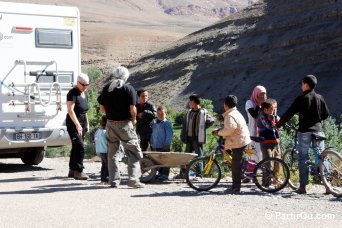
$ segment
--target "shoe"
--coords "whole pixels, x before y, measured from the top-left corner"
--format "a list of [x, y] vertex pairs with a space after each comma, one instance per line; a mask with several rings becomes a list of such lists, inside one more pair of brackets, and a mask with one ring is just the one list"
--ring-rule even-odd
[[88, 175], [83, 172], [75, 171], [74, 172], [74, 179], [79, 180], [87, 180], [89, 178]]
[[70, 178], [74, 178], [74, 173], [75, 171], [71, 169], [69, 169], [68, 176]]
[[137, 181], [129, 181], [128, 184], [129, 187], [134, 188], [144, 188], [145, 186], [146, 185], [142, 183]]
[[268, 190], [275, 190], [275, 186], [272, 184], [271, 185], [270, 184], [268, 188], [270, 189]]
[[305, 187], [301, 187], [295, 191], [295, 193], [300, 194], [306, 194], [307, 192], [306, 193], [306, 188]]
[[185, 175], [183, 174], [178, 174], [173, 178], [176, 179], [185, 179]]
[[226, 191], [225, 189], [223, 193], [226, 194], [240, 194], [240, 192], [241, 194], [240, 189], [234, 188], [227, 188]]
[[165, 175], [161, 175], [157, 177], [158, 180], [163, 181], [169, 180], [168, 176]]
[[111, 188], [118, 188], [119, 184], [118, 184], [115, 182], [108, 182], [108, 186]]
[[248, 178], [244, 178], [242, 181], [242, 183], [250, 183], [251, 181], [252, 180]]

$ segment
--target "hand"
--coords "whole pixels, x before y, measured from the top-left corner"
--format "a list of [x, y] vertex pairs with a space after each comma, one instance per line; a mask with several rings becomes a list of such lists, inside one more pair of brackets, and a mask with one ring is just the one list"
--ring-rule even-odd
[[218, 130], [213, 130], [212, 133], [212, 135], [218, 136]]
[[137, 115], [139, 119], [142, 119], [143, 117], [143, 112], [142, 112]]
[[80, 126], [77, 126], [76, 128], [79, 135], [82, 136], [83, 130], [84, 129]]
[[164, 145], [162, 149], [164, 153], [165, 152], [169, 152], [170, 150], [170, 146], [168, 145]]
[[134, 127], [135, 127], [137, 123], [137, 120], [135, 119], [133, 120], [132, 121]]

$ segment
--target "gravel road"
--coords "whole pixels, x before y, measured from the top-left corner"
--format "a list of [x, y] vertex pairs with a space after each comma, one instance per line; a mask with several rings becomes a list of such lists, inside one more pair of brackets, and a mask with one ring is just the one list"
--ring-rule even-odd
[[156, 182], [148, 184], [144, 189], [131, 189], [127, 187], [125, 178], [117, 190], [100, 185], [99, 172], [101, 163], [93, 160], [85, 161], [85, 171], [92, 177], [87, 181], [79, 181], [66, 177], [68, 170], [68, 158], [47, 158], [38, 166], [32, 167], [23, 165], [19, 159], [0, 159], [0, 227], [134, 227], [266, 227], [342, 227], [342, 199], [338, 199], [330, 195], [324, 195], [324, 186], [318, 186], [310, 187], [308, 195], [297, 195], [287, 188], [276, 194], [263, 193], [252, 184], [245, 184], [242, 189], [243, 195], [223, 195], [222, 192], [229, 183], [223, 183], [211, 191], [198, 193], [188, 187], [184, 181], [171, 181], [160, 183]]

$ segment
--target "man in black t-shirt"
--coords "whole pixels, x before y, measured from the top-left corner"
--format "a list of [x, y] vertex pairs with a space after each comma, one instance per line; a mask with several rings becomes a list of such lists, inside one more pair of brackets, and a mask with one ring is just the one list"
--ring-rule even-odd
[[109, 181], [111, 187], [118, 187], [121, 180], [119, 167], [120, 167], [119, 161], [121, 160], [121, 156], [119, 152], [121, 142], [125, 150], [125, 152], [128, 158], [128, 187], [141, 188], [145, 186], [140, 181], [141, 172], [140, 167], [140, 160], [143, 156], [139, 145], [139, 141], [134, 127], [136, 124], [136, 117], [137, 113], [135, 105], [136, 103], [136, 90], [130, 85], [126, 84], [129, 74], [128, 70], [124, 67], [121, 66], [114, 69], [111, 82], [103, 88], [102, 92], [98, 98], [101, 112], [105, 113], [107, 118], [106, 133], [108, 145], [108, 159]]

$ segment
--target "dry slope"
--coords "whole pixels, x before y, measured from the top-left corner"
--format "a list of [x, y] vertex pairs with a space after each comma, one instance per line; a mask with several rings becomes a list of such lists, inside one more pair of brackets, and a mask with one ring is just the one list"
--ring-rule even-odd
[[261, 84], [267, 88], [270, 96], [278, 100], [281, 114], [300, 91], [300, 79], [307, 74], [316, 74], [319, 81], [318, 91], [324, 95], [334, 116], [340, 115], [342, 110], [342, 76], [342, 5], [340, 0], [303, 0], [299, 1], [279, 0], [261, 0], [256, 4], [213, 25], [189, 35], [182, 39], [157, 52], [147, 55], [130, 65], [133, 76], [130, 82], [136, 87], [145, 87], [152, 92], [152, 98], [157, 104], [168, 103], [182, 106], [188, 95], [195, 92], [214, 101], [217, 111], [221, 111], [223, 97], [228, 94], [236, 94], [240, 100], [240, 109], [249, 96], [254, 86]]

